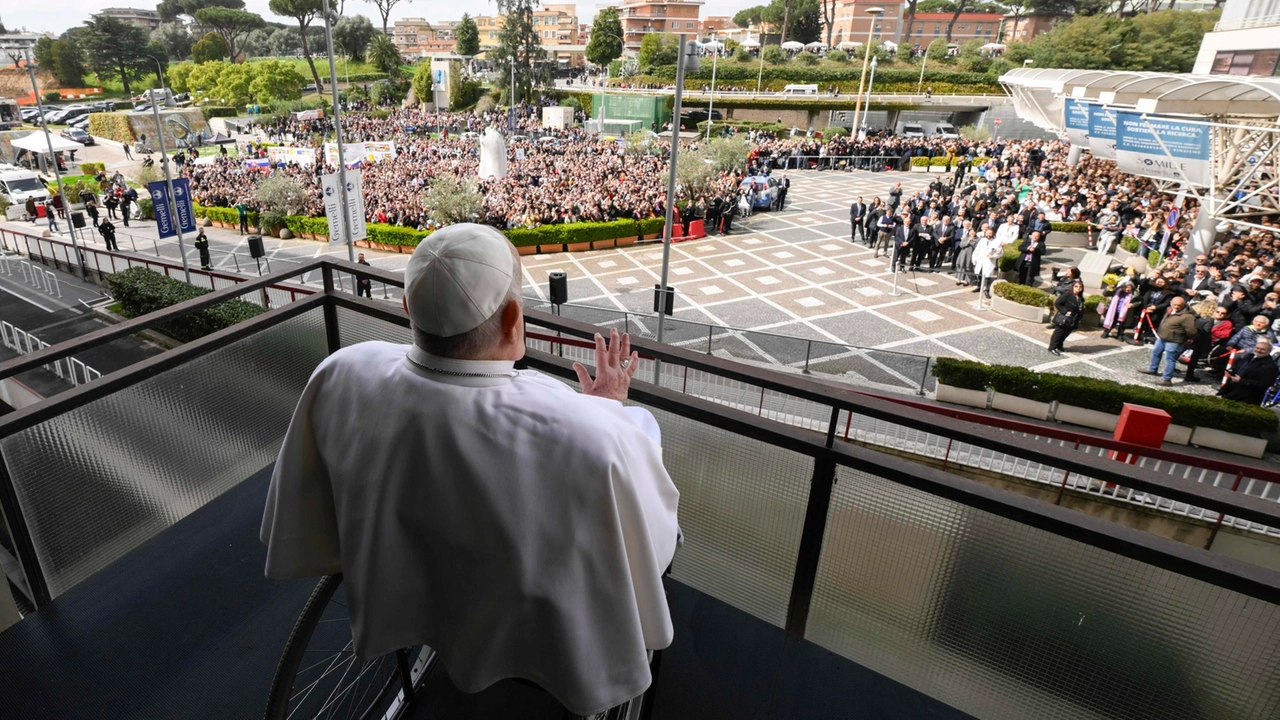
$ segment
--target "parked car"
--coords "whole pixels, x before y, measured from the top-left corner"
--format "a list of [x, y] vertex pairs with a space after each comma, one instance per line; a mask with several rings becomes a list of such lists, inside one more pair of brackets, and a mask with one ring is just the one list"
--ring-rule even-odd
[[303, 87], [302, 90], [303, 93], [310, 93], [319, 92], [315, 83], [309, 83]]
[[25, 122], [39, 122], [39, 117], [40, 113], [38, 108], [34, 107], [30, 107], [24, 108], [20, 111], [20, 118]]
[[762, 210], [768, 210], [772, 205], [779, 182], [776, 178], [769, 176], [750, 176], [741, 181], [740, 188], [754, 187], [756, 194], [753, 209]]
[[72, 128], [78, 128], [82, 130], [87, 130], [89, 123], [90, 115], [84, 115], [71, 121], [68, 125]]
[[95, 139], [83, 129], [75, 127], [70, 127], [60, 133], [61, 137], [88, 146], [95, 145]]

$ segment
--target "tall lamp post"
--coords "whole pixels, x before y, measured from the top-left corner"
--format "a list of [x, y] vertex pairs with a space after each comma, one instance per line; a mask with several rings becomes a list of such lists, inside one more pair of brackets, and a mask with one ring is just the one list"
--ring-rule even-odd
[[[713, 122], [712, 114], [713, 110], [717, 63], [721, 45], [717, 45], [713, 50], [713, 70], [708, 108], [707, 125], [707, 141], [710, 141]], [[713, 43], [718, 43], [717, 36], [713, 30], [711, 37]]]
[[[687, 65], [695, 73], [698, 69], [696, 51], [689, 53], [694, 44], [686, 42], [687, 35], [680, 33], [677, 60], [677, 74], [673, 110], [668, 180], [666, 193], [662, 265], [658, 301], [658, 317], [657, 342], [662, 344], [664, 335], [666, 301], [668, 285], [670, 250], [674, 234], [674, 219], [675, 189], [677, 174], [677, 158], [679, 143], [680, 121], [682, 109], [682, 89]], [[654, 363], [654, 385], [660, 384], [661, 361], [655, 358]]]
[[862, 99], [871, 53], [871, 48], [874, 39], [876, 23], [884, 13], [884, 7], [873, 7], [866, 10], [871, 17], [869, 25], [868, 39], [864, 55], [864, 63], [860, 77], [858, 96], [855, 105], [855, 114], [854, 119], [855, 123], [854, 132], [857, 133], [861, 127], [859, 117], [862, 111]]
[[[66, 220], [76, 254], [79, 268], [79, 275], [83, 281], [85, 277], [85, 270], [83, 256], [80, 250], [71, 220], [70, 213], [70, 204], [64, 191], [56, 154], [53, 149], [52, 140], [45, 117], [43, 106], [34, 71], [35, 64], [29, 51], [25, 51], [26, 61], [41, 122], [42, 129], [45, 134], [51, 162], [52, 163], [59, 195], [62, 199]], [[49, 212], [57, 212], [51, 208]]]
[[170, 205], [170, 216], [174, 223], [186, 282], [190, 285], [190, 276], [187, 258], [185, 252], [185, 245], [180, 222], [178, 222], [176, 200], [166, 147], [164, 141], [164, 133], [158, 109], [159, 102], [164, 102], [168, 107], [168, 93], [163, 80], [163, 69], [158, 58], [151, 56], [157, 67], [157, 75], [160, 86], [160, 100], [152, 97], [151, 108], [156, 127], [156, 136], [161, 156], [161, 161], [166, 183], [168, 196], [165, 203]]
[[[607, 109], [607, 103], [606, 99], [609, 76], [609, 64], [605, 64], [605, 79], [601, 89], [600, 122], [600, 136], [606, 135]], [[612, 33], [602, 33], [602, 34], [619, 40], [623, 53], [625, 50], [625, 40], [621, 37]], [[621, 54], [618, 59], [621, 59]]]
[[331, 90], [335, 139], [337, 150], [340, 200], [339, 225], [342, 239], [347, 247], [349, 261], [354, 262], [354, 254], [349, 217], [350, 209], [348, 197], [345, 161], [341, 126], [339, 98], [337, 87], [337, 77], [333, 50], [332, 21], [329, 0], [323, 0], [323, 10]]

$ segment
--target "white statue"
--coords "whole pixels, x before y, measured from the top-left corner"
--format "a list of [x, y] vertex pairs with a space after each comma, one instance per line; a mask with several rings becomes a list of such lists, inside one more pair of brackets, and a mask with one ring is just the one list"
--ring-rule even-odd
[[481, 150], [478, 174], [481, 179], [495, 178], [500, 179], [505, 177], [507, 173], [507, 151], [505, 139], [493, 126], [487, 128], [479, 141]]

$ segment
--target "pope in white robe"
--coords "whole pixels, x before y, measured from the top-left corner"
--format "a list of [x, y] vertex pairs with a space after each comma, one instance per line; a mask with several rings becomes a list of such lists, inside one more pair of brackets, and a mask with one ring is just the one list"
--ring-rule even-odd
[[268, 546], [266, 575], [274, 580], [344, 573], [356, 653], [362, 660], [418, 643], [434, 648], [458, 689], [474, 693], [503, 678], [521, 677], [539, 684], [575, 714], [590, 715], [642, 694], [651, 681], [646, 651], [669, 646], [673, 631], [661, 577], [676, 548], [678, 493], [663, 465], [658, 427], [649, 411], [621, 404], [637, 361], [627, 338], [597, 339], [596, 378], [577, 365], [582, 392], [534, 371], [512, 369], [524, 348], [518, 257], [505, 237], [491, 228], [463, 224], [437, 231], [418, 247], [406, 270], [406, 305], [416, 333], [414, 346], [371, 341], [345, 348], [327, 358], [314, 372], [298, 404], [274, 470], [260, 536]]

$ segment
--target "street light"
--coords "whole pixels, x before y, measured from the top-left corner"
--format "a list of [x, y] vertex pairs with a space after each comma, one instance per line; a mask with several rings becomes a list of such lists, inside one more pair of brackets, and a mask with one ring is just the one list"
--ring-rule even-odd
[[[181, 227], [177, 212], [177, 201], [172, 180], [167, 153], [164, 142], [164, 133], [158, 109], [159, 99], [152, 97], [151, 108], [156, 127], [156, 136], [161, 156], [161, 162], [164, 173], [168, 195], [165, 201], [172, 208], [169, 215], [176, 231], [186, 282], [190, 285], [190, 276]], [[158, 58], [154, 56], [149, 56], [157, 65], [157, 75], [160, 86], [160, 96], [168, 107], [168, 92], [165, 86], [163, 76], [163, 69]]]
[[[80, 278], [85, 280], [85, 266], [71, 219], [70, 204], [63, 188], [61, 174], [58, 167], [58, 159], [53, 149], [52, 139], [49, 130], [34, 72], [35, 64], [29, 51], [24, 51], [26, 61], [41, 122], [41, 126], [45, 134], [51, 162], [53, 166], [58, 193], [62, 200], [66, 220], [78, 261]], [[51, 206], [48, 211], [57, 213]]]
[[348, 250], [348, 260], [354, 263], [354, 252], [351, 234], [350, 209], [347, 188], [346, 170], [341, 125], [336, 69], [334, 60], [332, 26], [334, 16], [331, 14], [329, 0], [323, 0], [323, 9], [325, 28], [327, 56], [329, 67], [335, 136], [338, 164], [339, 186], [339, 201], [341, 205], [339, 213], [339, 230]]
[[874, 38], [876, 23], [885, 11], [883, 7], [872, 7], [866, 11], [871, 18], [866, 49], [864, 56], [864, 63], [860, 77], [860, 84], [857, 99], [855, 105], [854, 128], [855, 134], [861, 126], [858, 118], [862, 110], [862, 99], [871, 53], [871, 48]]
[[[607, 62], [604, 67], [605, 69], [605, 81], [602, 86], [601, 95], [600, 117], [599, 119], [601, 136], [606, 135], [607, 109], [607, 103], [606, 99], [609, 76], [609, 65]], [[625, 52], [626, 41], [619, 35], [612, 33], [600, 33], [603, 35], [614, 38], [619, 40], [623, 52]]]
[[[711, 131], [713, 123], [713, 116], [712, 116], [714, 100], [714, 93], [716, 77], [716, 71], [719, 53], [719, 46], [713, 52], [713, 72], [711, 80], [711, 85], [708, 109], [707, 124], [707, 141], [709, 142], [711, 138]], [[712, 43], [717, 43], [717, 34], [714, 30], [711, 34]]]

